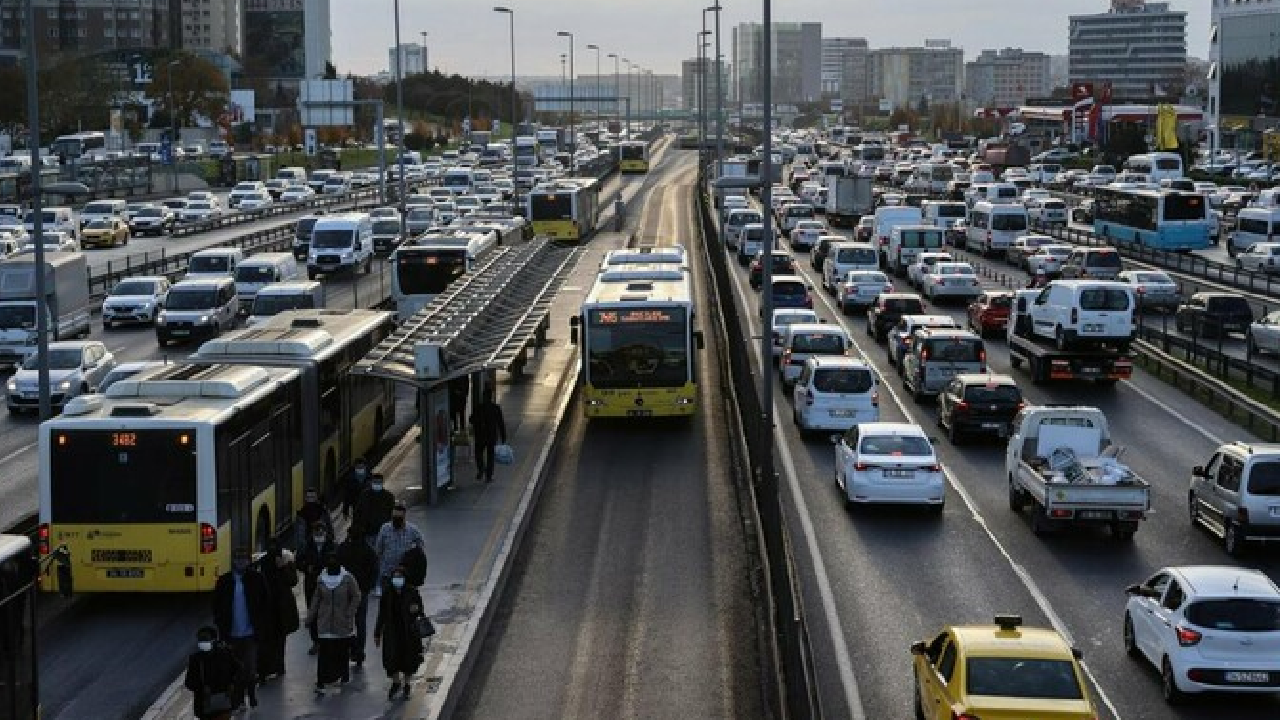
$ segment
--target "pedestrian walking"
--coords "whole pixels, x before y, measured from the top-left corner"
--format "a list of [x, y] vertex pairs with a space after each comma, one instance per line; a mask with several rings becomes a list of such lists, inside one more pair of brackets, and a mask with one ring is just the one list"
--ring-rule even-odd
[[451, 423], [453, 432], [461, 432], [466, 430], [466, 412], [470, 391], [470, 381], [468, 375], [462, 375], [451, 380], [448, 386]]
[[364, 458], [358, 458], [353, 465], [352, 471], [344, 488], [343, 499], [341, 510], [344, 519], [350, 519], [351, 513], [364, 489], [368, 487], [370, 480], [370, 474], [367, 462]]
[[484, 392], [483, 398], [474, 410], [471, 419], [475, 458], [477, 469], [477, 478], [489, 482], [493, 481], [495, 449], [499, 442], [505, 444], [508, 439], [501, 407], [496, 403], [493, 388], [487, 387]]
[[377, 536], [374, 547], [379, 561], [379, 586], [385, 584], [393, 569], [402, 564], [403, 557], [415, 543], [420, 547], [425, 545], [422, 534], [418, 528], [407, 521], [407, 507], [402, 503], [396, 503], [390, 521], [382, 526]]
[[369, 487], [362, 491], [356, 502], [351, 523], [351, 529], [364, 537], [372, 545], [381, 527], [391, 519], [396, 497], [385, 486], [385, 481], [381, 473], [373, 473]]
[[351, 660], [360, 668], [366, 657], [367, 620], [369, 597], [376, 594], [374, 591], [377, 586], [379, 568], [377, 555], [369, 544], [357, 534], [349, 532], [337, 551], [339, 560], [342, 566], [355, 577], [361, 593], [361, 600], [356, 612], [356, 634], [350, 649]]
[[335, 537], [335, 534], [329, 510], [314, 487], [305, 489], [304, 503], [297, 512], [297, 520], [295, 524], [298, 534], [296, 546], [301, 547], [305, 542], [307, 532], [318, 522], [324, 524], [330, 537]]
[[419, 592], [407, 582], [404, 569], [398, 566], [392, 572], [380, 599], [374, 634], [374, 645], [381, 648], [383, 666], [391, 682], [387, 700], [394, 700], [398, 691], [401, 698], [406, 699], [410, 696], [411, 678], [423, 662], [423, 646], [418, 627], [419, 618], [426, 615]]
[[308, 611], [308, 622], [316, 627], [318, 635], [317, 667], [315, 690], [322, 695], [331, 683], [346, 683], [350, 681], [349, 646], [355, 635], [355, 615], [360, 602], [361, 594], [356, 579], [342, 567], [336, 553], [331, 553], [326, 557], [324, 572], [320, 575], [318, 585]]
[[300, 628], [300, 618], [294, 592], [299, 580], [293, 552], [280, 547], [278, 539], [272, 538], [268, 543], [267, 550], [256, 564], [266, 583], [272, 611], [275, 615], [271, 636], [260, 640], [259, 645], [257, 675], [259, 685], [264, 684], [270, 676], [281, 676], [285, 674], [285, 648], [287, 637]]
[[235, 709], [241, 702], [237, 681], [241, 673], [240, 665], [235, 656], [225, 644], [218, 641], [218, 630], [211, 626], [204, 626], [197, 631], [197, 651], [189, 656], [184, 685], [193, 693], [195, 717], [201, 720], [228, 720]]
[[261, 573], [251, 566], [249, 548], [240, 547], [233, 551], [232, 569], [217, 579], [213, 594], [213, 617], [220, 636], [224, 639], [240, 665], [240, 680], [238, 684], [248, 698], [250, 707], [257, 707], [256, 691], [258, 647], [259, 639], [269, 639], [274, 632], [274, 615], [266, 583]]
[[[318, 584], [319, 578], [325, 567], [324, 558], [337, 549], [332, 535], [323, 523], [318, 522], [313, 525], [297, 556], [297, 565], [303, 576], [304, 599], [306, 606], [310, 607]], [[308, 628], [312, 643], [308, 654], [316, 654], [318, 637], [315, 629], [309, 623]]]

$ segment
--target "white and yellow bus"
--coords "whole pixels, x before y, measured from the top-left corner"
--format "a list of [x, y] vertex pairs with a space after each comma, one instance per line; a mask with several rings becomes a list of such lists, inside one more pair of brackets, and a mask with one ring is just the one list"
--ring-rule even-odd
[[526, 216], [531, 223], [534, 235], [548, 237], [559, 240], [584, 240], [594, 231], [600, 215], [600, 183], [592, 178], [562, 178], [550, 183], [538, 185], [529, 192], [526, 199]]
[[599, 275], [578, 316], [572, 320], [581, 355], [584, 410], [587, 417], [689, 417], [697, 412], [699, 364], [696, 351], [703, 347], [702, 333], [696, 329], [696, 314], [692, 283], [688, 271], [678, 266], [634, 264], [604, 271]]
[[308, 486], [334, 488], [356, 457], [369, 453], [394, 417], [394, 388], [389, 382], [348, 373], [350, 367], [395, 328], [391, 314], [368, 311], [288, 311], [263, 324], [206, 343], [191, 361], [159, 368], [116, 383], [104, 395], [79, 398], [40, 429], [40, 549], [65, 545], [71, 550], [73, 583], [79, 592], [197, 592], [210, 590], [218, 575], [227, 569], [234, 546], [259, 549], [289, 526]]
[[626, 140], [618, 143], [619, 169], [621, 173], [647, 173], [650, 168], [650, 144], [644, 141]]

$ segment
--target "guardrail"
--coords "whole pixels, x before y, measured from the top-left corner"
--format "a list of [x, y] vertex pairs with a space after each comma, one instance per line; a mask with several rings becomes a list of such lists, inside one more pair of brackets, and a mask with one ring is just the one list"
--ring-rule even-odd
[[232, 225], [254, 222], [269, 217], [322, 208], [326, 209], [349, 202], [376, 197], [378, 188], [361, 188], [347, 193], [330, 195], [319, 195], [307, 200], [290, 203], [277, 203], [253, 210], [228, 212], [218, 216], [202, 220], [176, 223], [170, 235], [176, 237], [194, 234]]

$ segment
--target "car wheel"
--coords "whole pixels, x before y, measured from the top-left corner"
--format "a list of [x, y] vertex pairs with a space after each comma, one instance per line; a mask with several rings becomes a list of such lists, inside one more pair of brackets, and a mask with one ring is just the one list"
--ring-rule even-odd
[[1224, 549], [1229, 556], [1235, 557], [1239, 557], [1243, 554], [1245, 543], [1244, 539], [1240, 537], [1240, 532], [1238, 524], [1233, 521], [1226, 521], [1224, 524], [1223, 537], [1223, 545]]
[[1161, 673], [1161, 687], [1162, 695], [1166, 702], [1171, 705], [1176, 705], [1182, 703], [1185, 699], [1185, 694], [1177, 687], [1175, 678], [1169, 661], [1166, 657], [1162, 662]]
[[1134, 631], [1131, 615], [1126, 612], [1123, 624], [1123, 637], [1124, 647], [1126, 652], [1130, 658], [1137, 659], [1141, 658], [1141, 652], [1137, 646]]
[[109, 330], [113, 328], [114, 324], [112, 321], [107, 320], [103, 320], [103, 326], [104, 330]]
[[913, 701], [914, 715], [917, 720], [926, 720], [921, 698], [921, 694], [918, 677], [913, 682]]

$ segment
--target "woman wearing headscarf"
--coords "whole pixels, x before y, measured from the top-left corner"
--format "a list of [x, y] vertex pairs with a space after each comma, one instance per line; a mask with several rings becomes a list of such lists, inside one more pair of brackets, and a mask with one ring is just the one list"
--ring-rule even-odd
[[405, 568], [397, 565], [388, 579], [381, 596], [374, 634], [375, 646], [381, 647], [384, 668], [392, 682], [388, 692], [388, 700], [394, 699], [398, 691], [403, 699], [409, 698], [411, 678], [423, 662], [423, 646], [418, 627], [419, 618], [425, 616], [422, 600], [417, 590], [406, 579]]

